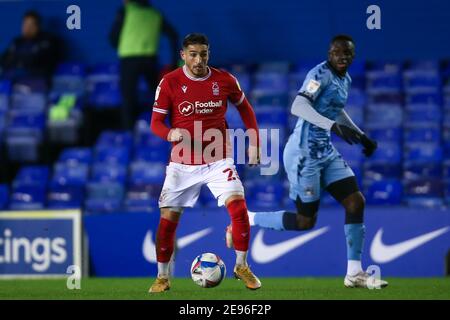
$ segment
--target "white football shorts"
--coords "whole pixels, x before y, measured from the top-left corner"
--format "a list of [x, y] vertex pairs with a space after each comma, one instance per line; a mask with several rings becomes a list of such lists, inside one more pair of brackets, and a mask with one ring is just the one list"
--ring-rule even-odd
[[202, 186], [206, 184], [218, 202], [219, 207], [224, 205], [227, 198], [232, 195], [240, 195], [244, 196], [244, 189], [235, 167], [233, 159], [227, 158], [212, 163], [201, 165], [187, 165], [171, 162], [166, 168], [166, 176], [159, 200], [159, 207], [193, 207], [198, 199], [200, 192]]

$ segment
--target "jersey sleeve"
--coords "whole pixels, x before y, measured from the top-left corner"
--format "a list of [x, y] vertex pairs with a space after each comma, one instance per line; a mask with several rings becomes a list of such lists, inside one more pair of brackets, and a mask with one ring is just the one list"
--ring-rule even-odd
[[314, 102], [324, 89], [328, 86], [329, 82], [329, 71], [324, 69], [323, 67], [318, 67], [320, 68], [315, 68], [308, 72], [303, 84], [298, 93], [298, 95], [304, 96], [306, 98], [312, 103]]
[[245, 95], [241, 88], [238, 80], [233, 75], [229, 74], [228, 73], [229, 80], [228, 78], [230, 89], [230, 90], [228, 98], [234, 105], [238, 107], [244, 101], [245, 97]]
[[154, 106], [153, 104], [153, 112], [154, 112], [167, 115], [169, 112], [171, 104], [171, 92], [169, 84], [167, 80], [168, 79], [163, 78], [158, 85], [157, 89], [156, 87]]
[[171, 105], [170, 93], [171, 93], [170, 87], [166, 79], [164, 77], [159, 84], [156, 90], [155, 95], [155, 101], [153, 106], [153, 110], [151, 120], [151, 131], [166, 141], [168, 139], [168, 135], [170, 131], [170, 128], [166, 126], [165, 121], [170, 109]]

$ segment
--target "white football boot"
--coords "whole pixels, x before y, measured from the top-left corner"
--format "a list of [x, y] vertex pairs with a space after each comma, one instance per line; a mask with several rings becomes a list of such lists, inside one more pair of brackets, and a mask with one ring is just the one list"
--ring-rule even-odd
[[350, 288], [361, 288], [376, 289], [380, 289], [385, 287], [388, 286], [388, 282], [380, 279], [378, 279], [366, 272], [362, 271], [360, 272], [354, 276], [346, 275], [344, 282], [345, 287]]

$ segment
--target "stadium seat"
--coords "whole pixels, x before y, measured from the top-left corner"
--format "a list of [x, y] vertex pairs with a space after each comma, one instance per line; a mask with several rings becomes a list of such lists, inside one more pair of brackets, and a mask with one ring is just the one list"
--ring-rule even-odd
[[365, 131], [368, 135], [368, 136], [375, 140], [379, 142], [381, 141], [390, 142], [397, 144], [401, 144], [402, 140], [402, 134], [403, 130], [400, 128], [387, 128], [385, 129], [369, 129]]
[[431, 123], [425, 123], [421, 125], [412, 126], [408, 128], [405, 128], [404, 133], [404, 140], [406, 144], [413, 143], [427, 142], [430, 143], [441, 143], [441, 131], [439, 125], [433, 122]]
[[401, 105], [395, 104], [369, 104], [366, 109], [365, 127], [374, 129], [397, 128], [401, 128], [403, 123], [403, 109]]
[[7, 208], [8, 207], [9, 199], [9, 188], [8, 184], [0, 184], [0, 210], [3, 210]]
[[11, 97], [11, 107], [17, 109], [21, 109], [29, 111], [34, 110], [32, 111], [39, 112], [44, 112], [47, 102], [47, 98], [45, 94], [41, 93], [28, 93], [24, 94], [20, 93], [14, 93]]
[[366, 73], [367, 87], [367, 92], [370, 94], [400, 93], [403, 88], [403, 79], [399, 73], [387, 73], [383, 71], [370, 71]]
[[245, 187], [248, 201], [258, 208], [264, 208], [279, 209], [281, 205], [283, 199], [284, 193], [284, 189], [283, 182], [278, 182], [272, 181], [271, 183], [255, 182], [246, 182]]
[[383, 164], [392, 165], [401, 164], [402, 160], [402, 153], [401, 146], [395, 143], [390, 142], [380, 141], [378, 148], [374, 154], [370, 158], [366, 159], [366, 164]]
[[95, 148], [95, 153], [94, 162], [113, 164], [128, 165], [130, 156], [130, 149], [127, 147], [120, 146], [122, 147], [98, 146], [100, 147]]
[[406, 182], [405, 189], [405, 199], [410, 206], [420, 206], [433, 207], [442, 205], [444, 192], [443, 191], [444, 183], [439, 179], [422, 178], [424, 179], [418, 179]]
[[405, 163], [404, 165], [403, 174], [404, 178], [408, 181], [427, 177], [432, 178], [440, 178], [442, 175], [442, 168], [440, 163], [434, 164], [433, 163], [429, 164], [411, 164]]
[[170, 157], [170, 146], [166, 143], [165, 146], [161, 148], [157, 149], [157, 148], [145, 146], [146, 147], [141, 147], [137, 146], [134, 151], [133, 160], [134, 161], [153, 162], [157, 162], [167, 164]]
[[129, 184], [135, 186], [151, 184], [163, 184], [165, 178], [166, 164], [159, 162], [146, 162], [139, 161], [135, 162], [132, 162], [130, 166], [130, 171]]
[[404, 151], [404, 162], [407, 164], [419, 163], [428, 164], [434, 164], [441, 163], [443, 159], [443, 151], [441, 146], [437, 144], [421, 143], [409, 144], [405, 146]]
[[417, 93], [413, 94], [411, 93], [406, 95], [406, 104], [413, 105], [417, 104], [424, 105], [432, 104], [433, 105], [442, 105], [443, 101], [443, 98], [441, 93], [439, 92], [435, 92], [437, 93]]
[[68, 162], [63, 162], [61, 163], [56, 163], [54, 166], [54, 170], [52, 178], [52, 183], [63, 186], [83, 186], [87, 183], [89, 175], [89, 164], [84, 163]]
[[39, 210], [44, 208], [46, 203], [46, 186], [42, 185], [20, 185], [22, 186], [14, 187], [10, 196], [9, 209], [14, 210]]
[[435, 93], [441, 90], [441, 82], [439, 72], [435, 71], [404, 71], [404, 77], [405, 91], [408, 93]]
[[84, 186], [59, 185], [55, 183], [51, 183], [48, 190], [47, 195], [47, 207], [51, 209], [65, 209], [80, 208], [83, 206], [84, 194]]
[[402, 184], [400, 180], [388, 179], [389, 180], [375, 181], [368, 186], [365, 193], [367, 204], [374, 205], [400, 205], [402, 200]]
[[21, 167], [15, 177], [12, 185], [15, 188], [22, 186], [46, 186], [49, 179], [50, 172], [48, 166], [33, 165], [31, 166], [25, 166]]
[[111, 131], [107, 130], [102, 132], [97, 140], [96, 145], [98, 147], [102, 146], [111, 147], [124, 147], [131, 148], [131, 147], [133, 143], [133, 137], [130, 131]]
[[381, 164], [371, 164], [366, 162], [363, 166], [364, 170], [364, 185], [370, 184], [374, 181], [380, 181], [390, 179], [402, 179], [402, 163], [392, 164], [387, 163]]
[[90, 181], [95, 182], [103, 183], [104, 182], [115, 182], [125, 184], [127, 179], [127, 167], [122, 165], [116, 164], [95, 163], [92, 167], [92, 172]]
[[80, 163], [88, 165], [92, 163], [92, 157], [93, 159], [92, 151], [90, 148], [80, 147], [76, 147], [72, 148], [65, 148], [61, 153], [59, 156], [59, 162], [63, 162], [69, 164], [76, 164]]

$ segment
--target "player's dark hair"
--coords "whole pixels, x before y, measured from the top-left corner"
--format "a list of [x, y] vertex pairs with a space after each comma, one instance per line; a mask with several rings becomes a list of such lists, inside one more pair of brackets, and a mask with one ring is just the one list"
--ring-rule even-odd
[[352, 37], [348, 35], [344, 34], [341, 34], [334, 36], [331, 41], [330, 44], [332, 44], [336, 42], [342, 42], [349, 41], [353, 43], [354, 45], [354, 41]]
[[209, 47], [209, 42], [207, 37], [206, 36], [206, 35], [198, 33], [191, 33], [186, 36], [183, 41], [183, 48], [187, 48], [190, 45], [200, 44], [201, 45], [205, 45]]
[[25, 13], [23, 16], [23, 20], [27, 18], [33, 18], [39, 28], [41, 24], [41, 17], [37, 11], [34, 10], [30, 10], [26, 12]]

